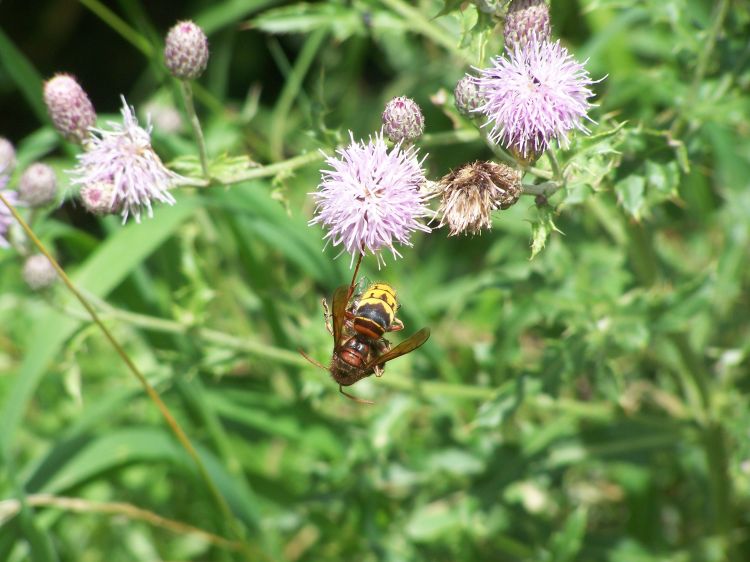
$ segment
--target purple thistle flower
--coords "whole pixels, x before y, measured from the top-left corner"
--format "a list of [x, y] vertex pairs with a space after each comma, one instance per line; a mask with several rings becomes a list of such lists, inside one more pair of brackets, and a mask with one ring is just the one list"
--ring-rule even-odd
[[[15, 219], [6, 205], [0, 201], [0, 248], [6, 248], [11, 245], [6, 238], [7, 234]], [[19, 202], [18, 194], [15, 190], [5, 189], [6, 184], [8, 183], [9, 177], [0, 170], [0, 191], [7, 202], [14, 206], [19, 206], [23, 204]]]
[[120, 212], [124, 223], [130, 214], [135, 217], [136, 222], [140, 222], [141, 213], [145, 211], [151, 219], [152, 215], [152, 200], [173, 205], [176, 201], [168, 191], [183, 178], [165, 167], [150, 145], [151, 123], [144, 129], [139, 126], [133, 108], [128, 106], [123, 96], [123, 107], [121, 111], [123, 118], [123, 124], [109, 122], [109, 130], [91, 128], [92, 134], [84, 152], [78, 155], [78, 165], [70, 172], [73, 176], [71, 184], [85, 187], [97, 184], [109, 184], [114, 187], [110, 205], [113, 212]]
[[528, 43], [518, 46], [504, 55], [493, 58], [492, 68], [482, 69], [476, 82], [485, 96], [484, 103], [475, 110], [484, 113], [492, 127], [488, 137], [493, 141], [501, 144], [523, 158], [537, 156], [547, 149], [552, 139], [556, 139], [559, 145], [564, 148], [568, 145], [567, 133], [575, 128], [585, 133], [590, 132], [581, 122], [582, 118], [588, 119], [587, 112], [592, 105], [587, 101], [594, 93], [587, 87], [594, 83], [583, 65], [577, 62], [559, 42], [540, 41], [533, 37]]
[[385, 263], [380, 252], [383, 248], [389, 248], [395, 258], [402, 256], [394, 247], [394, 241], [411, 247], [410, 234], [417, 230], [430, 232], [430, 228], [421, 223], [418, 219], [428, 216], [429, 212], [425, 204], [426, 195], [420, 191], [426, 180], [417, 148], [403, 149], [399, 143], [389, 151], [381, 131], [367, 142], [355, 142], [350, 132], [352, 142], [348, 147], [337, 150], [338, 157], [327, 157], [326, 162], [333, 169], [321, 170], [322, 179], [317, 192], [311, 193], [317, 202], [316, 215], [308, 224], [322, 224], [328, 231], [324, 238], [335, 246], [343, 244], [345, 250], [352, 255], [352, 264], [355, 255], [364, 254], [368, 251], [376, 256], [379, 266]]

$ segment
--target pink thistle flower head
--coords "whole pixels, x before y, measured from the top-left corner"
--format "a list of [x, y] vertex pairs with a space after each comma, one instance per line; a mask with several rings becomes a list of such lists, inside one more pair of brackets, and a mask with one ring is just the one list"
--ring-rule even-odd
[[8, 140], [6, 138], [0, 137], [0, 175], [10, 176], [16, 165], [16, 153], [13, 144]]
[[501, 144], [522, 159], [533, 159], [546, 150], [554, 138], [563, 149], [569, 144], [567, 134], [574, 128], [589, 134], [581, 119], [589, 119], [587, 113], [591, 105], [587, 100], [594, 95], [588, 87], [594, 83], [583, 65], [577, 62], [558, 41], [553, 43], [533, 38], [528, 42], [515, 48], [504, 56], [495, 57], [490, 68], [480, 70], [480, 76], [475, 80], [485, 97], [484, 103], [476, 109], [485, 115], [491, 128], [489, 137], [493, 142]]
[[92, 129], [93, 133], [84, 153], [78, 155], [78, 165], [71, 172], [72, 177], [71, 184], [82, 186], [82, 191], [88, 192], [93, 185], [110, 186], [112, 191], [106, 197], [111, 211], [119, 211], [124, 223], [131, 214], [135, 217], [136, 222], [140, 222], [141, 213], [145, 211], [151, 219], [153, 215], [152, 202], [156, 201], [173, 205], [175, 200], [168, 190], [184, 179], [164, 166], [161, 160], [151, 146], [150, 138], [151, 126], [149, 122], [146, 129], [139, 126], [133, 109], [122, 97], [123, 107], [121, 111], [123, 118], [123, 124], [109, 122], [109, 129]]
[[36, 254], [27, 258], [23, 265], [22, 274], [24, 280], [31, 289], [35, 291], [39, 291], [47, 288], [53, 285], [57, 278], [57, 273], [52, 264], [47, 257], [42, 254]]
[[352, 264], [355, 256], [369, 252], [376, 256], [379, 266], [384, 263], [381, 251], [385, 248], [389, 249], [395, 258], [402, 256], [394, 246], [396, 242], [411, 247], [410, 235], [415, 231], [430, 232], [430, 228], [419, 221], [430, 214], [425, 204], [426, 196], [422, 189], [426, 181], [422, 166], [423, 160], [418, 160], [418, 149], [414, 147], [404, 148], [399, 144], [388, 150], [382, 131], [367, 142], [355, 142], [352, 135], [351, 144], [345, 148], [337, 150], [338, 156], [326, 158], [329, 169], [322, 170], [322, 179], [317, 191], [312, 194], [317, 203], [316, 214], [309, 224], [321, 224], [328, 231], [324, 238], [335, 246], [343, 245], [343, 249], [352, 255]]
[[472, 75], [465, 74], [457, 83], [454, 89], [454, 96], [455, 106], [461, 114], [467, 117], [473, 117], [477, 115], [474, 112], [484, 101], [482, 92], [480, 91], [475, 79]]
[[95, 124], [96, 113], [89, 97], [73, 76], [66, 74], [58, 74], [44, 83], [44, 100], [50, 117], [56, 129], [67, 139], [82, 145], [89, 138], [89, 128]]
[[207, 65], [209, 54], [208, 40], [202, 29], [192, 21], [180, 21], [169, 30], [165, 40], [165, 49], [164, 53], [166, 65], [173, 76], [181, 79], [190, 80], [198, 78], [204, 71]]
[[386, 105], [382, 117], [383, 130], [385, 134], [391, 141], [395, 143], [403, 141], [410, 142], [418, 138], [423, 134], [424, 128], [424, 118], [421, 109], [417, 103], [410, 98], [403, 96], [392, 98]]
[[50, 166], [40, 162], [37, 162], [28, 167], [21, 176], [18, 189], [21, 198], [32, 207], [43, 207], [55, 201], [57, 194], [57, 179], [54, 171]]
[[84, 208], [89, 212], [100, 216], [112, 214], [119, 214], [123, 210], [117, 206], [115, 200], [116, 189], [113, 182], [95, 182], [97, 183], [88, 184], [80, 189], [79, 196]]
[[540, 40], [548, 41], [551, 33], [549, 10], [545, 0], [512, 0], [508, 8], [504, 28], [504, 38], [506, 49], [510, 50], [518, 45], [522, 45], [530, 41], [535, 37]]
[[[0, 248], [8, 248], [10, 244], [6, 237], [15, 220], [12, 214], [8, 208], [4, 203], [0, 202]], [[18, 194], [15, 190], [5, 189], [8, 179], [7, 175], [0, 173], [0, 191], [7, 202], [14, 206], [23, 206], [22, 202], [19, 201]]]

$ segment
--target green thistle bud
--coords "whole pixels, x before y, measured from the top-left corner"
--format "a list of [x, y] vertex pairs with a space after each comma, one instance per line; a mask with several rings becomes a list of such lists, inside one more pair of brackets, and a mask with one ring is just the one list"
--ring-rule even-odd
[[48, 165], [41, 163], [35, 163], [28, 167], [20, 178], [19, 185], [19, 192], [21, 199], [25, 201], [30, 207], [42, 207], [55, 201], [57, 193], [57, 180], [54, 170]]
[[534, 37], [540, 42], [549, 40], [551, 32], [549, 10], [545, 0], [512, 0], [505, 19], [504, 36], [506, 49], [510, 50], [522, 47]]
[[164, 53], [166, 65], [172, 75], [182, 80], [192, 80], [198, 78], [204, 71], [207, 65], [209, 54], [208, 40], [202, 29], [191, 21], [182, 21], [173, 26], [166, 36]]
[[53, 266], [47, 257], [41, 254], [37, 254], [27, 258], [22, 269], [22, 275], [24, 280], [32, 290], [37, 291], [47, 288], [54, 284], [57, 278], [57, 273]]
[[475, 78], [467, 74], [458, 81], [454, 90], [454, 95], [455, 105], [459, 112], [465, 116], [470, 117], [476, 116], [475, 110], [484, 103], [484, 99], [481, 93]]
[[424, 119], [419, 105], [410, 98], [401, 96], [394, 98], [387, 103], [382, 116], [383, 131], [388, 138], [395, 143], [403, 141], [412, 141], [421, 136], [424, 130]]
[[44, 101], [51, 119], [57, 130], [67, 139], [82, 145], [89, 138], [89, 128], [95, 124], [96, 114], [93, 106], [87, 94], [72, 76], [65, 74], [57, 74], [44, 84]]
[[482, 229], [491, 229], [491, 213], [498, 209], [506, 209], [516, 203], [521, 193], [520, 173], [507, 165], [490, 162], [476, 162], [466, 164], [444, 176], [437, 184], [437, 190], [441, 198], [438, 214], [440, 218], [440, 227], [448, 225], [450, 237], [459, 234], [479, 234]]

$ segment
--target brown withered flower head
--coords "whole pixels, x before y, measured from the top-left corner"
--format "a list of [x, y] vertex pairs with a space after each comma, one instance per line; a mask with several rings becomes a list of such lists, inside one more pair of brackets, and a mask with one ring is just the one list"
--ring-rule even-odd
[[447, 225], [450, 231], [449, 236], [461, 234], [478, 234], [483, 229], [491, 229], [491, 213], [498, 209], [506, 209], [516, 203], [521, 193], [521, 174], [510, 166], [489, 162], [479, 161], [463, 165], [447, 174], [438, 182], [437, 190], [441, 197], [441, 201], [438, 211], [440, 219], [440, 227]]

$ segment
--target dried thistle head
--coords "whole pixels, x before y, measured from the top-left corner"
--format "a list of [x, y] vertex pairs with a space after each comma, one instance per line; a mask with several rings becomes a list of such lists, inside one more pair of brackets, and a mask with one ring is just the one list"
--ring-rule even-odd
[[520, 173], [507, 165], [490, 162], [476, 162], [466, 164], [450, 172], [438, 182], [438, 191], [441, 197], [441, 202], [438, 211], [440, 218], [440, 227], [448, 224], [450, 237], [459, 234], [478, 234], [483, 229], [491, 229], [491, 213], [498, 209], [506, 209], [515, 204], [521, 193]]

